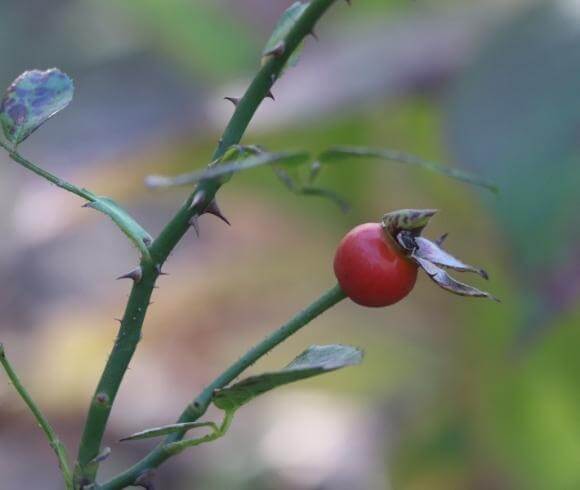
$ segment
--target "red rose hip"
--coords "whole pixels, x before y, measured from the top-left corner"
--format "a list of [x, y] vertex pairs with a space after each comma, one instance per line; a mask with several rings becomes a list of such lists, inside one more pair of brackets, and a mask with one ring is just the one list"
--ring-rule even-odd
[[334, 261], [334, 271], [339, 284], [346, 295], [357, 304], [370, 307], [382, 307], [394, 304], [408, 295], [415, 285], [418, 266], [406, 257], [404, 253], [387, 235], [380, 223], [366, 223], [358, 226], [351, 230], [343, 239], [337, 249]]

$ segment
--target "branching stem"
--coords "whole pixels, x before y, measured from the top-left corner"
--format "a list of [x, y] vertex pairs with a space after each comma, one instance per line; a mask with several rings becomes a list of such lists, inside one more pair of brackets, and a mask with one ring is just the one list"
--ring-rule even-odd
[[[195, 401], [188, 406], [179, 419], [178, 423], [192, 422], [200, 418], [207, 410], [212, 400], [214, 391], [226, 386], [267, 353], [294, 334], [317, 317], [347, 297], [339, 286], [335, 285], [310, 305], [265, 338], [230, 366], [202, 391]], [[185, 436], [185, 431], [169, 435], [166, 440], [141, 461], [125, 472], [99, 488], [103, 490], [114, 490], [121, 489], [135, 481], [140, 475], [158, 466], [174, 454], [166, 449], [170, 447], [182, 447], [177, 443]]]
[[[97, 467], [90, 464], [99, 453], [107, 422], [118, 390], [141, 336], [141, 330], [152, 292], [161, 267], [189, 228], [189, 221], [193, 216], [201, 214], [213, 199], [221, 184], [213, 179], [200, 183], [196, 189], [150, 247], [153, 264], [142, 263], [143, 275], [142, 280], [134, 284], [115, 344], [100, 380], [89, 410], [80, 446], [75, 474], [75, 479], [77, 487], [95, 482]], [[317, 22], [336, 0], [312, 0], [285, 38], [283, 52], [269, 58], [259, 71], [239, 103], [214, 153], [212, 161], [221, 157], [229, 147], [239, 143], [258, 107], [268, 95], [273, 85], [280, 75], [290, 56], [314, 28]], [[102, 488], [119, 489], [133, 483], [139, 474], [131, 473], [115, 480]], [[156, 467], [161, 461], [155, 450], [146, 458], [151, 464], [143, 463], [142, 468]], [[188, 419], [196, 415], [187, 410], [182, 418]]]

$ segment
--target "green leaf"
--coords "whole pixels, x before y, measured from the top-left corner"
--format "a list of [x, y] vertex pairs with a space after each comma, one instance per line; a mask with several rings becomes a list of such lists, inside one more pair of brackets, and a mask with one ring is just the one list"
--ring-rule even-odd
[[144, 258], [151, 261], [151, 257], [149, 251], [148, 246], [153, 240], [150, 234], [142, 228], [140, 224], [112, 199], [107, 197], [95, 196], [95, 200], [86, 204], [85, 207], [89, 207], [97, 210], [109, 216], [113, 221], [141, 252]]
[[299, 165], [309, 161], [309, 154], [306, 152], [282, 152], [278, 153], [263, 153], [226, 163], [217, 163], [204, 170], [183, 174], [175, 177], [153, 176], [149, 176], [145, 182], [151, 188], [189, 185], [197, 183], [201, 181], [219, 178], [227, 177], [239, 172], [267, 165], [278, 164], [284, 164]]
[[[275, 27], [273, 32], [266, 45], [263, 51], [262, 64], [264, 64], [268, 59], [267, 53], [268, 53], [276, 49], [286, 38], [301, 16], [309, 5], [298, 1], [293, 4], [282, 14]], [[292, 67], [296, 65], [299, 59], [301, 49], [301, 45], [292, 53], [287, 62], [286, 65]]]
[[349, 346], [335, 344], [322, 346], [314, 345], [309, 348], [282, 370], [249, 377], [224, 389], [218, 390], [214, 393], [213, 402], [218, 408], [228, 411], [234, 411], [258, 396], [280, 386], [336, 370], [345, 367], [358, 364], [362, 361], [363, 354], [360, 349]]
[[192, 422], [190, 423], [179, 423], [167, 425], [138, 432], [124, 438], [120, 439], [121, 442], [139, 440], [164, 436], [175, 433], [185, 432], [191, 429], [197, 428], [208, 427], [218, 432], [218, 426], [213, 422]]
[[328, 149], [319, 156], [319, 160], [323, 163], [332, 163], [351, 158], [370, 158], [381, 159], [420, 167], [451, 178], [485, 188], [495, 193], [499, 192], [497, 186], [490, 181], [475, 174], [446, 166], [434, 162], [428, 161], [416, 156], [395, 150], [360, 147], [339, 146]]
[[16, 146], [25, 139], [45, 122], [63, 109], [71, 102], [74, 92], [74, 85], [72, 80], [60, 70], [55, 68], [44, 71], [36, 70], [27, 71], [20, 75], [9, 87], [6, 91], [0, 105], [0, 120], [6, 138]]

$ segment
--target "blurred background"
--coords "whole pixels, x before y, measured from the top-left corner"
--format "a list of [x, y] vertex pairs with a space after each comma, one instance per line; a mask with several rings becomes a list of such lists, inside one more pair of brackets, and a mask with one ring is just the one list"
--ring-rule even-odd
[[[441, 210], [427, 232], [432, 237], [449, 231], [448, 247], [455, 255], [490, 270], [490, 284], [475, 283], [502, 298], [503, 304], [452, 297], [422, 277], [412, 297], [389, 309], [369, 310], [344, 301], [250, 370], [254, 373], [284, 365], [311, 343], [345, 343], [365, 347], [366, 361], [360, 366], [276, 390], [241, 409], [227, 438], [183, 454], [158, 470], [158, 488], [176, 490], [580, 489], [580, 225], [580, 2], [576, 0], [354, 0], [351, 8], [339, 1], [316, 30], [321, 41], [308, 40], [300, 61], [275, 87], [276, 102], [265, 100], [245, 140], [274, 150], [303, 149], [318, 152], [335, 143], [400, 149], [484, 175], [500, 184], [499, 196], [397, 163], [352, 161], [324, 169], [320, 181], [352, 202], [352, 211], [345, 216], [329, 201], [289, 194], [268, 168], [236, 176], [220, 193], [220, 204], [232, 227], [204, 215], [199, 239], [189, 233], [170, 258], [145, 326], [143, 341], [122, 387], [105, 440], [113, 454], [101, 467], [105, 479], [142, 457], [154, 442], [118, 444], [119, 438], [148, 427], [172, 422], [194, 395], [226, 365], [334, 283], [331, 261], [336, 244], [349, 228], [401, 207], [434, 207]], [[0, 5], [0, 86], [6, 86], [25, 69], [58, 66], [77, 80], [75, 102], [21, 146], [23, 155], [71, 181], [119, 200], [155, 235], [187, 196], [188, 189], [151, 192], [142, 185], [146, 174], [174, 174], [205, 166], [233, 107], [222, 97], [241, 95], [259, 64], [259, 54], [276, 20], [291, 0], [1, 0]], [[0, 339], [21, 376], [74, 454], [89, 400], [113, 342], [130, 284], [113, 279], [136, 265], [137, 254], [110, 221], [1, 156], [0, 163]], [[4, 490], [62, 488], [53, 453], [4, 376], [0, 375], [0, 487]]]

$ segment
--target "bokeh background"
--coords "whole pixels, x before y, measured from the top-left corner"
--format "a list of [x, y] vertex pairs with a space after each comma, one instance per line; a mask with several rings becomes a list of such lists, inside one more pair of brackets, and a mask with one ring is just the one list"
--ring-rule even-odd
[[[288, 194], [268, 168], [237, 176], [220, 192], [220, 204], [232, 223], [231, 229], [212, 217], [201, 218], [201, 237], [187, 236], [170, 259], [146, 323], [144, 338], [124, 383], [105, 439], [113, 454], [102, 466], [103, 478], [125, 468], [146, 453], [153, 443], [117, 443], [120, 436], [170, 421], [218, 371], [333, 283], [331, 264], [336, 242], [354, 224], [378, 219], [388, 209], [433, 206], [441, 210], [429, 229], [431, 237], [449, 231], [448, 248], [460, 257], [489, 269], [492, 280], [484, 286], [503, 299], [502, 305], [446, 295], [423, 276], [411, 298], [389, 309], [366, 310], [345, 301], [252, 368], [251, 373], [282, 366], [310, 344], [340, 342], [365, 347], [365, 364], [270, 393], [241, 410], [227, 438], [181, 455], [158, 471], [158, 488], [176, 490], [580, 489], [580, 226], [580, 2], [576, 0], [354, 0], [352, 9], [340, 2], [318, 26], [319, 42], [308, 40], [300, 62], [275, 87], [276, 102], [265, 100], [245, 140], [274, 150], [305, 149], [317, 152], [337, 143], [395, 148], [482, 174], [500, 184], [499, 196], [400, 164], [353, 161], [324, 169], [321, 182], [349, 199], [353, 211], [344, 216], [331, 202]], [[75, 103], [21, 146], [23, 155], [72, 181], [117, 199], [155, 234], [187, 195], [187, 189], [152, 192], [142, 184], [149, 173], [174, 174], [204, 166], [232, 109], [223, 96], [240, 96], [259, 63], [259, 53], [278, 17], [290, 0], [4, 0], [0, 2], [0, 86], [6, 86], [25, 69], [58, 66], [76, 79]], [[113, 279], [136, 264], [137, 253], [105, 217], [80, 207], [80, 200], [44, 183], [0, 154], [0, 338], [22, 377], [74, 454], [89, 399], [111, 346], [130, 285]], [[0, 376], [0, 489], [62, 488], [52, 452], [4, 376]]]

